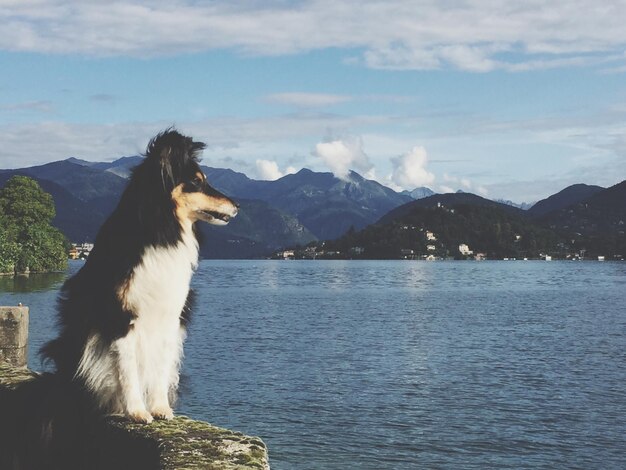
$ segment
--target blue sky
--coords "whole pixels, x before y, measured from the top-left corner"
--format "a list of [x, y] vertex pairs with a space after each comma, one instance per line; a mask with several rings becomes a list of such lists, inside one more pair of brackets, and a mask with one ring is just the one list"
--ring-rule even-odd
[[350, 168], [398, 190], [426, 185], [439, 192], [461, 189], [492, 197], [531, 202], [578, 182], [608, 186], [626, 179], [626, 4], [622, 1], [597, 2], [577, 0], [511, 2], [494, 0], [442, 1], [259, 1], [238, 2], [162, 1], [73, 2], [49, 0], [4, 0], [0, 7], [0, 168], [29, 166], [71, 157], [105, 161], [142, 152], [150, 137], [170, 124], [208, 144], [204, 164], [231, 168], [255, 178], [272, 179], [304, 167], [344, 176]]

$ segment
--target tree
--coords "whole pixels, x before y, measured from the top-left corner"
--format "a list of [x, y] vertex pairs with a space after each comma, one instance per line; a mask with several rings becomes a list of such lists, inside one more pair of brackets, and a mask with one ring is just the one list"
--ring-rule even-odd
[[68, 242], [60, 231], [51, 225], [55, 212], [54, 202], [50, 194], [44, 192], [36, 181], [24, 176], [14, 176], [6, 184], [4, 188], [0, 190], [0, 272], [23, 272], [27, 271], [38, 272], [61, 270], [66, 267]]

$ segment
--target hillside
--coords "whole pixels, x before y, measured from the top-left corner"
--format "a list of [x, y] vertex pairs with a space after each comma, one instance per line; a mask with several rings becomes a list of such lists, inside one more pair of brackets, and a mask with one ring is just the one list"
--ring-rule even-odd
[[528, 211], [528, 214], [533, 217], [538, 218], [553, 211], [565, 208], [584, 200], [606, 189], [599, 186], [580, 184], [576, 184], [566, 188], [555, 194], [534, 204]]
[[352, 226], [359, 229], [373, 223], [390, 210], [411, 200], [411, 197], [397, 193], [373, 180], [367, 180], [355, 172], [351, 172], [346, 180], [336, 178], [332, 173], [314, 172], [308, 169], [302, 169], [298, 173], [285, 176], [275, 181], [258, 181], [249, 179], [245, 175], [228, 170], [208, 169], [207, 176], [219, 189], [234, 197], [238, 197], [261, 200], [297, 218], [312, 234], [321, 239], [338, 237], [347, 231]]
[[[374, 181], [365, 179], [355, 172], [351, 172], [346, 180], [338, 179], [331, 173], [322, 173], [304, 169], [295, 174], [291, 174], [274, 181], [263, 181], [250, 179], [244, 174], [232, 170], [202, 166], [207, 178], [215, 188], [236, 199], [264, 201], [271, 207], [295, 218], [315, 238], [335, 238], [343, 234], [351, 227], [362, 228], [376, 221], [390, 210], [413, 199], [409, 196], [400, 194]], [[141, 161], [141, 157], [125, 157], [110, 163], [83, 162], [75, 159], [71, 160], [86, 165], [91, 169], [97, 169], [118, 175], [128, 174], [131, 167]], [[299, 232], [294, 232], [292, 239], [297, 241]]]
[[410, 214], [416, 208], [434, 208], [440, 205], [449, 207], [453, 207], [460, 204], [463, 205], [492, 208], [497, 209], [506, 213], [521, 217], [525, 216], [526, 212], [518, 208], [490, 200], [471, 193], [458, 193], [437, 194], [432, 196], [412, 201], [397, 208], [392, 210], [380, 219], [379, 223], [386, 223]]
[[304, 245], [317, 239], [295, 218], [277, 209], [262, 201], [255, 200], [237, 199], [240, 206], [239, 214], [226, 226], [217, 227], [206, 224], [199, 224], [201, 232], [204, 236], [205, 242], [201, 244], [201, 256], [207, 258], [249, 258], [262, 257], [282, 247], [293, 245]]
[[66, 160], [54, 162], [44, 165], [16, 170], [1, 170], [10, 173], [16, 171], [39, 180], [44, 180], [54, 182], [65, 189], [81, 201], [88, 202], [95, 198], [106, 197], [119, 197], [126, 185], [126, 180], [114, 174], [91, 167], [80, 165]]
[[538, 218], [539, 222], [570, 238], [589, 255], [593, 256], [600, 255], [612, 257], [616, 255], [626, 256], [626, 180], [609, 188], [599, 191], [594, 191], [592, 195], [576, 203], [550, 212]]
[[[415, 205], [411, 203], [388, 214], [377, 223], [359, 232], [354, 231], [333, 242], [326, 242], [325, 250], [336, 250], [353, 257], [393, 259], [408, 257], [419, 258], [429, 256], [463, 258], [458, 246], [465, 243], [473, 253], [483, 253], [489, 259], [516, 258], [535, 258], [545, 253], [557, 255], [563, 250], [563, 240], [553, 232], [532, 223], [510, 210], [487, 204], [472, 204], [464, 203]], [[478, 196], [464, 200], [479, 201]]]

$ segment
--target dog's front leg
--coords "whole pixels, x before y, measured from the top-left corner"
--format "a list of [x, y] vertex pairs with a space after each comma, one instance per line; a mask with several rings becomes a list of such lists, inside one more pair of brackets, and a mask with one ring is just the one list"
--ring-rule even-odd
[[159, 357], [159, 363], [154, 366], [158, 368], [159, 372], [151, 383], [148, 392], [149, 409], [153, 417], [157, 419], [171, 419], [175, 416], [169, 399], [174, 397], [178, 386], [179, 376], [179, 369], [182, 352], [182, 344], [185, 338], [185, 329], [176, 324], [166, 330], [170, 332], [164, 342]]
[[146, 408], [144, 400], [138, 368], [137, 351], [137, 340], [135, 332], [131, 329], [126, 336], [115, 341], [114, 346], [117, 352], [117, 360], [119, 379], [122, 395], [122, 399], [125, 414], [131, 419], [136, 422], [145, 423], [151, 423], [153, 418]]
[[148, 394], [149, 408], [152, 416], [157, 419], [164, 419], [168, 420], [173, 418], [174, 414], [169, 402], [170, 378], [170, 364], [161, 364], [161, 374], [156, 380]]

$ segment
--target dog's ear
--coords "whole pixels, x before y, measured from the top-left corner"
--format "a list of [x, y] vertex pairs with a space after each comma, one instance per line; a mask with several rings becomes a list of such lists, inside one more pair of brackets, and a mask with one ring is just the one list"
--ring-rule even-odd
[[201, 142], [195, 142], [189, 137], [183, 135], [175, 130], [170, 128], [154, 137], [150, 142], [147, 149], [146, 157], [159, 165], [164, 189], [171, 191], [178, 183], [184, 169], [190, 160], [198, 161], [200, 152], [205, 148], [205, 144]]

